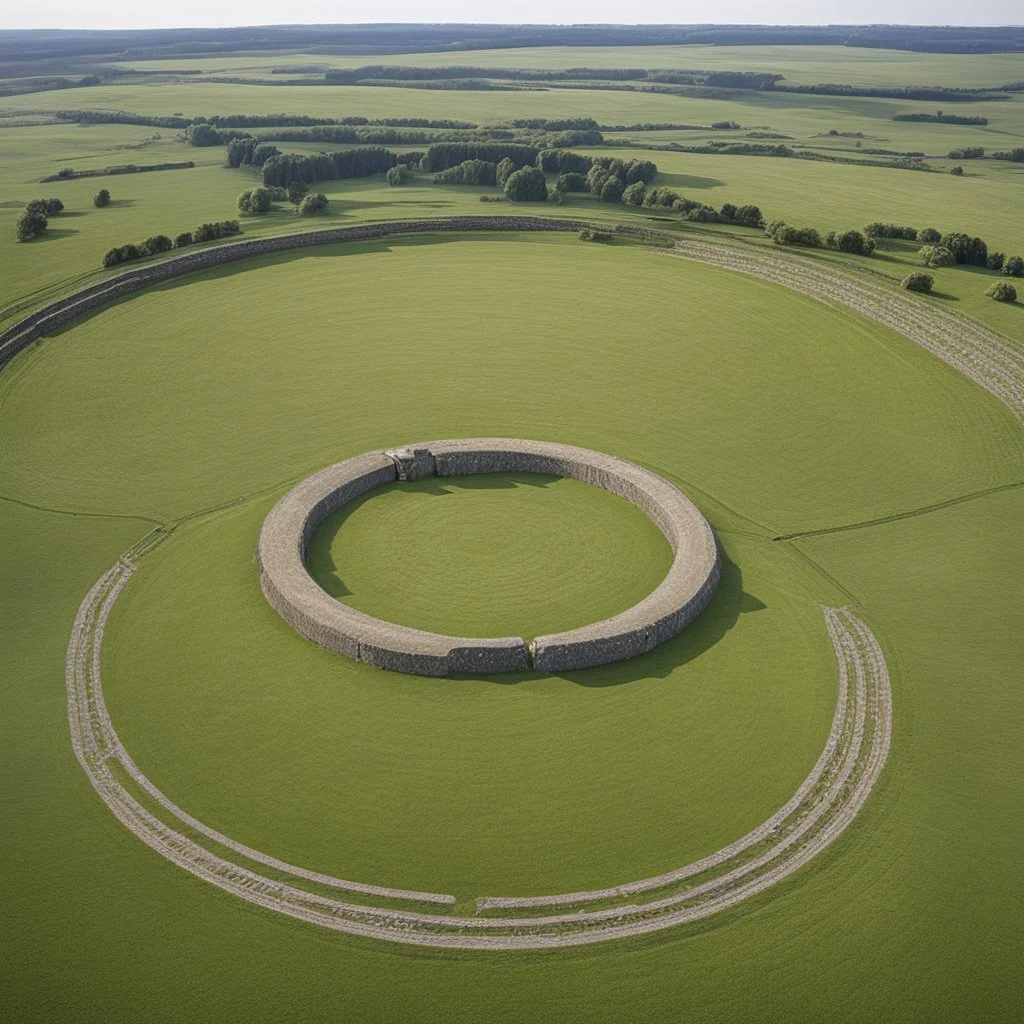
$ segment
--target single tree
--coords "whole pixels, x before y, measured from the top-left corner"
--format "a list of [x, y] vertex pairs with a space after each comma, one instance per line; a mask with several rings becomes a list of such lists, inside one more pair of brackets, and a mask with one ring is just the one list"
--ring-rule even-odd
[[510, 175], [506, 182], [504, 189], [505, 194], [510, 200], [522, 202], [535, 201], [541, 202], [547, 199], [548, 191], [544, 173], [535, 167], [524, 167]]
[[100, 208], [109, 206], [111, 201], [110, 191], [104, 188], [99, 190], [93, 197], [94, 206]]
[[327, 209], [329, 201], [326, 195], [322, 193], [309, 193], [304, 197], [299, 206], [298, 213], [305, 216], [315, 215]]
[[34, 210], [27, 210], [20, 216], [16, 224], [16, 236], [19, 241], [27, 241], [37, 237], [45, 231], [48, 225], [48, 220], [44, 213]]
[[1003, 274], [1007, 276], [1018, 277], [1024, 277], [1024, 259], [1020, 256], [1012, 256], [1006, 260], [1002, 269]]
[[953, 254], [949, 249], [942, 246], [934, 245], [929, 245], [921, 248], [918, 254], [925, 266], [932, 267], [940, 267], [949, 266], [956, 262]]

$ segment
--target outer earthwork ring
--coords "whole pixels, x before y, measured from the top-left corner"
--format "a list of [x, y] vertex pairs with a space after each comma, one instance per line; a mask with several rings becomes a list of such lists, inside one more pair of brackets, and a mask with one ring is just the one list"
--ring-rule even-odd
[[[270, 603], [297, 632], [320, 645], [381, 668], [428, 676], [443, 676], [453, 672], [488, 673], [534, 669], [541, 672], [567, 671], [623, 660], [648, 651], [679, 633], [699, 615], [714, 595], [721, 575], [718, 550], [711, 528], [694, 504], [665, 479], [632, 463], [603, 453], [557, 443], [512, 439], [440, 440], [397, 450], [366, 453], [328, 467], [297, 485], [277, 503], [263, 522], [258, 547], [262, 590]], [[616, 616], [571, 631], [538, 637], [529, 645], [520, 637], [478, 638], [453, 637], [413, 629], [370, 617], [328, 596], [304, 568], [308, 545], [320, 521], [358, 496], [388, 482], [432, 476], [459, 476], [491, 472], [535, 472], [573, 478], [612, 492], [642, 509], [657, 525], [673, 549], [673, 563], [661, 584], [642, 601]]]

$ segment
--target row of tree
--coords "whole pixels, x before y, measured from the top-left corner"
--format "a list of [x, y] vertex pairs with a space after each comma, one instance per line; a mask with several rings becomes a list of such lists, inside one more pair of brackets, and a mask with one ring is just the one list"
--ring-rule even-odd
[[238, 220], [205, 223], [198, 226], [191, 232], [184, 232], [176, 236], [173, 240], [167, 235], [154, 235], [139, 243], [132, 243], [112, 248], [103, 255], [102, 265], [107, 268], [169, 251], [173, 248], [182, 248], [197, 243], [205, 242], [240, 233], [241, 229]]
[[909, 113], [897, 114], [892, 117], [893, 121], [939, 123], [961, 125], [985, 125], [989, 123], [987, 117], [981, 116], [959, 115], [946, 114], [940, 110], [934, 114], [924, 113]]
[[[813, 247], [826, 247], [860, 255], [870, 255], [875, 249], [877, 238], [895, 238], [925, 242], [918, 255], [927, 267], [940, 267], [958, 265], [973, 265], [1015, 277], [1024, 276], [1024, 258], [1017, 256], [1006, 257], [1004, 253], [990, 250], [983, 239], [960, 232], [941, 233], [933, 228], [920, 229], [876, 222], [868, 225], [863, 231], [831, 232], [823, 238], [815, 228], [797, 228], [780, 220], [766, 226], [766, 232], [777, 244]], [[924, 287], [924, 276], [915, 279], [913, 285], [903, 284], [910, 290], [927, 291], [932, 286]]]
[[307, 155], [297, 154], [281, 154], [270, 157], [262, 166], [262, 180], [264, 185], [286, 187], [294, 181], [309, 183], [320, 181], [365, 177], [386, 172], [398, 162], [396, 155], [389, 150], [374, 147], [339, 151], [331, 154], [323, 153]]
[[270, 157], [280, 155], [280, 150], [274, 144], [262, 143], [254, 137], [234, 138], [227, 146], [227, 165], [234, 168], [241, 166], [253, 166], [262, 167]]
[[474, 143], [470, 142], [449, 142], [430, 145], [420, 164], [424, 170], [438, 172], [462, 163], [467, 160], [482, 160], [496, 164], [506, 157], [514, 161], [518, 167], [531, 165], [535, 162], [540, 151], [537, 147], [517, 143], [495, 142]]

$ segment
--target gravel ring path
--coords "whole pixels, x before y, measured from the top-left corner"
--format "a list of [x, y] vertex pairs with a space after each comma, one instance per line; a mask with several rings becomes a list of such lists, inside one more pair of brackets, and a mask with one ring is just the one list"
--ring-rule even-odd
[[[151, 535], [104, 573], [82, 601], [73, 627], [65, 663], [73, 750], [96, 791], [119, 820], [151, 848], [198, 877], [259, 906], [340, 931], [406, 943], [451, 948], [504, 950], [578, 945], [651, 932], [707, 917], [766, 889], [799, 868], [843, 831], [863, 802], [885, 761], [891, 719], [888, 674], [874, 635], [847, 609], [822, 608], [839, 669], [839, 691], [836, 713], [824, 751], [797, 794], [765, 824], [713, 856], [663, 876], [596, 893], [572, 894], [546, 898], [548, 903], [569, 904], [656, 889], [737, 861], [730, 871], [650, 902], [537, 917], [460, 917], [350, 903], [267, 876], [203, 847], [195, 834], [291, 878], [393, 900], [453, 904], [455, 897], [348, 882], [290, 865], [230, 839], [181, 810], [143, 775], [121, 743], [104, 704], [100, 674], [102, 639], [110, 612], [135, 570], [135, 560], [161, 539]], [[128, 788], [129, 780], [192, 834], [177, 830], [148, 809]], [[478, 910], [524, 908], [533, 902], [486, 898], [478, 901]], [[751, 860], [741, 855], [761, 842], [765, 847]]]

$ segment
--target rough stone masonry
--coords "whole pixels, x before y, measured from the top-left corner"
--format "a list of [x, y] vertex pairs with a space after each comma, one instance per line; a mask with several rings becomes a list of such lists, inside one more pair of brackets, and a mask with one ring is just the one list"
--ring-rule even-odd
[[[628, 461], [586, 449], [551, 442], [490, 438], [438, 441], [360, 455], [328, 467], [297, 485], [276, 504], [263, 522], [258, 547], [262, 589], [269, 602], [294, 629], [317, 644], [381, 668], [420, 675], [479, 674], [529, 670], [550, 673], [603, 665], [647, 652], [684, 630], [713, 598], [720, 578], [719, 552], [711, 528], [694, 504], [665, 479]], [[305, 561], [309, 542], [322, 520], [356, 497], [386, 483], [432, 476], [459, 476], [494, 472], [532, 472], [568, 477], [608, 490], [638, 506], [655, 522], [673, 549], [673, 562], [664, 580], [648, 597], [616, 616], [566, 632], [538, 637], [530, 646], [520, 637], [476, 638], [454, 637], [413, 629], [374, 618], [330, 597], [307, 573]]]

